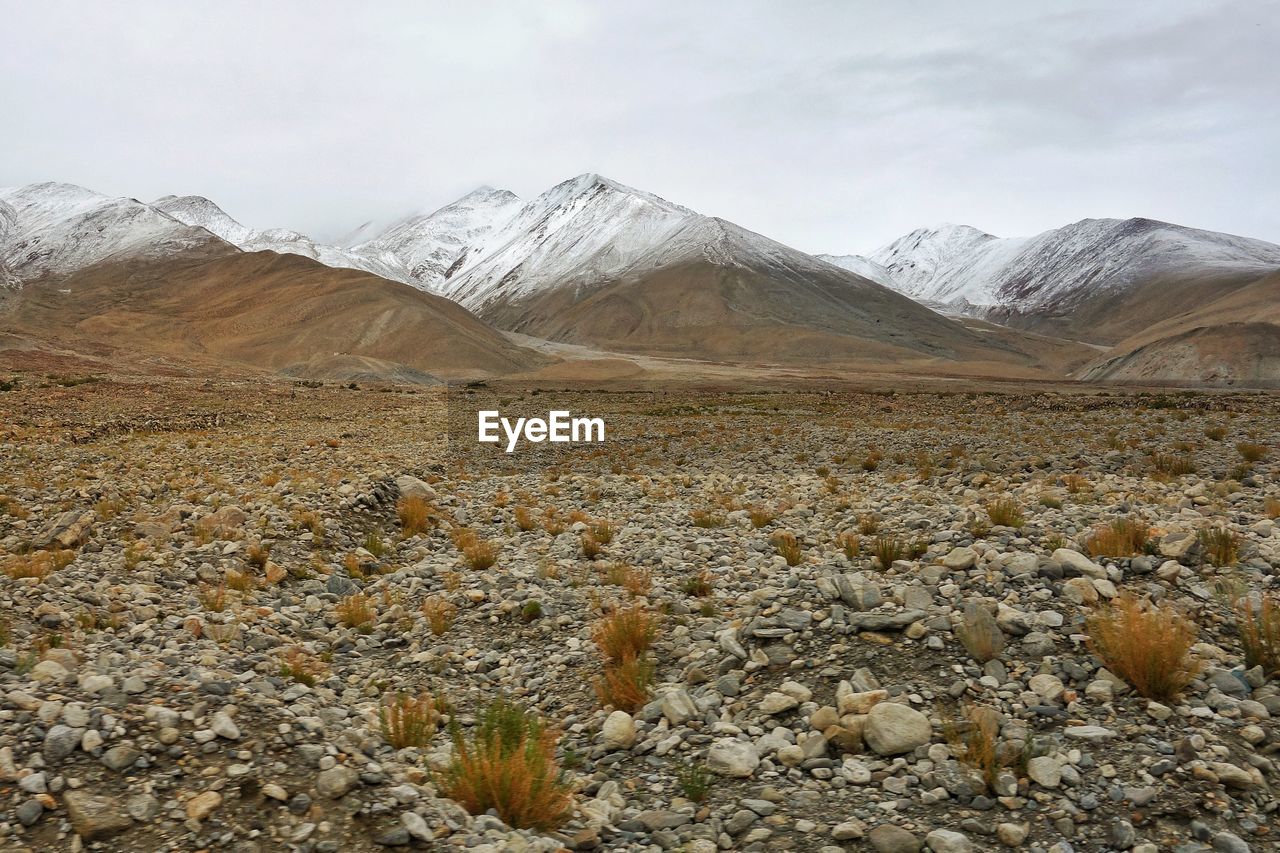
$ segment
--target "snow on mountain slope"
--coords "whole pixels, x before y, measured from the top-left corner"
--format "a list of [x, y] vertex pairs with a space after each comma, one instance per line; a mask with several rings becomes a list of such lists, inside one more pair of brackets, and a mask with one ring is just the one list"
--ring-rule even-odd
[[305, 235], [295, 231], [279, 228], [255, 230], [243, 225], [226, 213], [215, 202], [200, 196], [175, 196], [169, 195], [152, 202], [153, 207], [189, 225], [202, 227], [247, 252], [266, 250], [309, 257], [331, 267], [363, 270], [392, 280], [414, 283], [405, 266], [394, 254], [381, 251], [356, 251], [318, 243]]
[[974, 304], [985, 304], [988, 296], [981, 287], [970, 287], [965, 293], [953, 289], [944, 295], [937, 283], [941, 272], [957, 261], [972, 256], [975, 251], [997, 239], [991, 235], [969, 226], [944, 224], [935, 227], [917, 229], [872, 253], [868, 259], [886, 270], [891, 281], [886, 283], [910, 297], [931, 301], [942, 302], [963, 298]]
[[1263, 241], [1196, 229], [1148, 219], [1087, 219], [1031, 237], [1001, 239], [964, 225], [916, 230], [872, 254], [871, 259], [884, 265], [891, 277], [890, 286], [922, 302], [947, 304], [968, 311], [996, 308], [1027, 314], [1050, 309], [1061, 312], [1084, 300], [1123, 291], [1163, 274], [1192, 275], [1257, 271], [1259, 275], [1280, 267], [1280, 247]]
[[135, 199], [108, 197], [74, 185], [62, 183], [41, 183], [25, 186], [0, 189], [0, 202], [10, 209], [7, 238], [1, 244], [5, 265], [12, 280], [27, 281], [47, 275], [63, 276], [110, 257], [145, 256], [152, 257], [176, 253], [214, 241], [215, 237], [205, 229], [188, 225]]
[[869, 258], [859, 255], [838, 255], [820, 254], [815, 256], [828, 263], [850, 271], [887, 287], [895, 288], [893, 277], [887, 268]]
[[979, 251], [969, 263], [954, 263], [943, 273], [953, 293], [974, 286], [979, 280], [992, 282], [996, 304], [1025, 313], [1048, 309], [1061, 310], [1108, 292], [1122, 292], [1155, 277], [1172, 273], [1181, 276], [1255, 271], [1260, 275], [1280, 267], [1280, 247], [1263, 241], [1195, 229], [1148, 219], [1088, 219], [1020, 241], [1001, 241]]
[[350, 251], [367, 255], [387, 254], [398, 259], [411, 277], [425, 289], [433, 291], [438, 289], [447, 272], [460, 262], [465, 265], [464, 256], [482, 246], [490, 234], [508, 223], [522, 207], [522, 201], [513, 193], [484, 186], [429, 214], [410, 216], [394, 224], [377, 236], [352, 247]]
[[651, 194], [627, 187], [590, 172], [559, 184], [525, 205], [506, 225], [493, 233], [483, 244], [469, 248], [463, 261], [440, 283], [440, 292], [474, 311], [496, 300], [518, 298], [540, 289], [565, 284], [588, 286], [611, 279], [641, 256], [659, 245], [698, 214]]

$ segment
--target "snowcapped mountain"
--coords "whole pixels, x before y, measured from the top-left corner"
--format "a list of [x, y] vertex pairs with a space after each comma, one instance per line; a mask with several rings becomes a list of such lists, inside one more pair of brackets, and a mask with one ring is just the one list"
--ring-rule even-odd
[[144, 203], [128, 198], [111, 198], [72, 184], [50, 182], [0, 189], [4, 237], [0, 241], [3, 263], [11, 282], [32, 280], [47, 275], [63, 276], [108, 258], [141, 256], [152, 257], [174, 254], [215, 241], [214, 235], [202, 228], [192, 227]]
[[364, 270], [389, 279], [409, 283], [414, 282], [404, 263], [392, 253], [377, 250], [357, 251], [319, 243], [298, 232], [280, 228], [255, 230], [242, 225], [209, 199], [199, 196], [177, 196], [169, 195], [153, 201], [152, 207], [188, 225], [201, 227], [247, 252], [266, 250], [309, 257], [331, 267]]
[[830, 264], [850, 271], [862, 277], [876, 282], [887, 287], [894, 288], [894, 280], [889, 270], [880, 264], [866, 257], [859, 255], [840, 255], [820, 254], [815, 256]]
[[886, 269], [896, 288], [914, 298], [945, 303], [962, 298], [973, 304], [986, 304], [987, 295], [980, 286], [961, 291], [955, 288], [940, 286], [937, 283], [943, 272], [953, 264], [972, 255], [978, 250], [996, 240], [993, 235], [965, 225], [945, 224], [933, 227], [917, 229], [874, 252], [869, 259]]
[[426, 289], [436, 291], [448, 272], [456, 266], [466, 264], [468, 253], [483, 246], [491, 233], [511, 220], [521, 208], [523, 202], [512, 192], [482, 186], [454, 202], [428, 214], [410, 216], [394, 224], [377, 236], [352, 246], [351, 251], [365, 255], [395, 257], [405, 268], [410, 277]]
[[653, 195], [615, 182], [590, 172], [559, 184], [531, 201], [481, 244], [469, 248], [463, 260], [440, 284], [440, 292], [474, 311], [497, 300], [517, 298], [545, 287], [568, 284], [581, 287], [606, 281], [628, 267], [633, 261], [661, 244], [697, 213]]

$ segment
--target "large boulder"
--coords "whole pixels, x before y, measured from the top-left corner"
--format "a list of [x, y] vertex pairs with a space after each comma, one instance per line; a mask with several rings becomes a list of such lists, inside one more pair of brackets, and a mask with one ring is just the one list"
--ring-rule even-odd
[[892, 756], [910, 752], [918, 747], [929, 743], [932, 737], [932, 727], [927, 717], [922, 713], [905, 705], [894, 702], [880, 702], [872, 707], [868, 713], [863, 734], [864, 740], [875, 752], [883, 756]]

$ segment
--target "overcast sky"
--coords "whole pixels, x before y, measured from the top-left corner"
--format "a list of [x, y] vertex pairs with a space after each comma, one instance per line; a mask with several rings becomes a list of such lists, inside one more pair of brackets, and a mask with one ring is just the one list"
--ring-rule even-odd
[[572, 175], [591, 170], [810, 251], [865, 252], [920, 225], [959, 221], [1005, 236], [1029, 234], [1090, 216], [1143, 216], [1280, 241], [1280, 2], [954, 2], [765, 2], [540, 0], [516, 2], [37, 2], [0, 0], [0, 186], [56, 179], [146, 200], [168, 193], [207, 195], [246, 225], [291, 227], [330, 240], [362, 223], [440, 206], [481, 183], [506, 187], [527, 198]]

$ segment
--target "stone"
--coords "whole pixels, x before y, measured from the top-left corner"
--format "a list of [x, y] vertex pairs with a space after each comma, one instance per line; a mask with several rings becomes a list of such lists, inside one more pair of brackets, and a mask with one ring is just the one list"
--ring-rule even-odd
[[432, 487], [420, 479], [410, 475], [401, 475], [395, 479], [395, 485], [401, 497], [417, 497], [422, 498], [430, 502], [438, 501], [438, 494]]
[[879, 612], [853, 613], [847, 615], [847, 624], [856, 631], [901, 631], [912, 623], [924, 618], [926, 615], [924, 611], [907, 609], [892, 613]]
[[602, 728], [602, 744], [606, 749], [617, 750], [630, 748], [635, 742], [637, 735], [635, 724], [632, 716], [624, 711], [619, 710], [611, 713], [606, 719]]
[[79, 744], [84, 731], [59, 724], [51, 727], [46, 734], [43, 744], [42, 753], [46, 762], [57, 764], [69, 757]]
[[49, 523], [33, 540], [33, 547], [38, 550], [54, 548], [61, 549], [76, 549], [87, 541], [95, 515], [92, 511], [69, 510], [62, 513]]
[[1251, 849], [1250, 845], [1238, 836], [1228, 831], [1223, 831], [1215, 834], [1212, 840], [1213, 849], [1222, 853], [1250, 853]]
[[1090, 725], [1068, 726], [1062, 731], [1066, 737], [1091, 742], [1099, 742], [1108, 740], [1115, 736], [1115, 732], [1100, 726]]
[[1087, 578], [1106, 578], [1106, 572], [1105, 568], [1091, 560], [1085, 555], [1077, 551], [1060, 547], [1052, 553], [1051, 559], [1065, 568], [1075, 571]]
[[673, 690], [665, 694], [661, 701], [662, 712], [672, 726], [681, 725], [694, 718], [699, 713], [696, 704], [690, 695], [685, 690]]
[[63, 802], [74, 831], [84, 842], [93, 842], [113, 837], [127, 830], [133, 825], [133, 821], [120, 802], [114, 798], [95, 795], [83, 790], [66, 791], [63, 797]]
[[23, 826], [28, 827], [32, 826], [39, 820], [43, 813], [44, 809], [43, 805], [39, 799], [32, 798], [24, 801], [15, 809], [15, 815], [18, 820]]
[[759, 765], [760, 759], [754, 744], [736, 740], [722, 739], [712, 744], [707, 753], [707, 766], [710, 771], [723, 776], [737, 778], [750, 777]]
[[866, 834], [866, 825], [862, 821], [855, 818], [851, 818], [836, 825], [832, 828], [831, 837], [837, 841], [846, 841], [863, 838]]
[[933, 853], [969, 853], [973, 850], [973, 846], [967, 836], [960, 832], [944, 829], [937, 829], [927, 833], [925, 841]]
[[977, 560], [977, 555], [972, 547], [955, 547], [940, 560], [944, 566], [952, 571], [965, 570], [973, 567]]
[[1005, 647], [1005, 637], [995, 618], [989, 610], [977, 602], [970, 601], [965, 604], [960, 624], [955, 628], [955, 633], [973, 659], [980, 663], [985, 663], [999, 656]]
[[1028, 823], [1019, 824], [1006, 822], [997, 825], [996, 830], [997, 837], [1004, 846], [1015, 847], [1021, 846], [1029, 835], [1030, 827]]
[[758, 706], [759, 712], [766, 716], [773, 716], [796, 708], [801, 703], [794, 697], [777, 691], [767, 694]]
[[211, 717], [209, 725], [210, 730], [219, 737], [231, 740], [237, 740], [241, 738], [241, 733], [238, 727], [229, 715], [222, 712], [217, 712]]
[[142, 755], [141, 751], [130, 745], [122, 744], [111, 748], [104, 753], [101, 759], [101, 763], [113, 771], [122, 772], [131, 767]]
[[222, 804], [223, 798], [218, 791], [205, 791], [191, 798], [186, 802], [185, 809], [188, 818], [199, 821], [205, 820], [215, 810]]
[[893, 702], [881, 702], [869, 710], [863, 733], [864, 741], [879, 755], [890, 756], [910, 752], [930, 741], [932, 737], [932, 728], [926, 715], [908, 706]]
[[921, 840], [908, 830], [891, 824], [882, 824], [870, 830], [867, 835], [868, 840], [877, 853], [919, 853], [923, 845]]
[[412, 811], [407, 811], [401, 814], [401, 823], [409, 836], [423, 842], [433, 842], [435, 838], [429, 825], [423, 817]]
[[1055, 788], [1060, 785], [1062, 776], [1061, 764], [1055, 758], [1048, 756], [1039, 756], [1030, 759], [1027, 764], [1027, 774], [1035, 783], [1048, 788]]
[[344, 765], [339, 765], [318, 773], [315, 784], [316, 791], [320, 796], [330, 799], [337, 799], [345, 795], [355, 786], [359, 779], [358, 773]]

